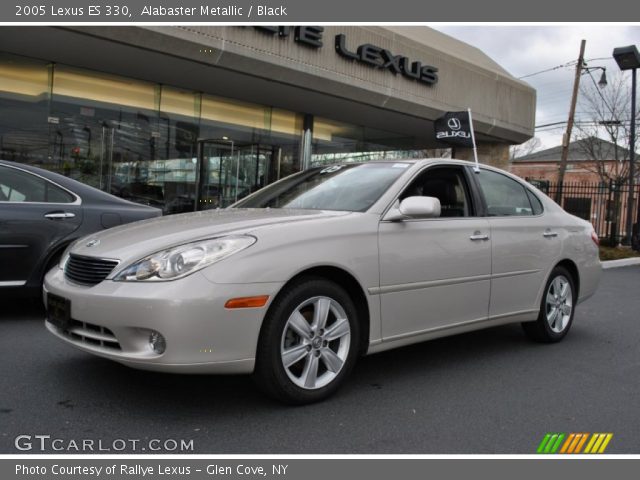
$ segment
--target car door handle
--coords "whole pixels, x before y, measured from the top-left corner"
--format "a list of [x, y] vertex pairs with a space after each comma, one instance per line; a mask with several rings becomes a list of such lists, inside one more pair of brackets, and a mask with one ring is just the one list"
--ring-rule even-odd
[[480, 232], [475, 232], [474, 234], [469, 237], [471, 241], [485, 241], [489, 239], [489, 235], [485, 234], [481, 234]]
[[543, 235], [546, 238], [550, 238], [557, 237], [559, 233], [548, 230], [544, 232]]
[[50, 219], [57, 220], [69, 218], [74, 218], [75, 214], [74, 213], [66, 212], [52, 212], [45, 214], [44, 217]]

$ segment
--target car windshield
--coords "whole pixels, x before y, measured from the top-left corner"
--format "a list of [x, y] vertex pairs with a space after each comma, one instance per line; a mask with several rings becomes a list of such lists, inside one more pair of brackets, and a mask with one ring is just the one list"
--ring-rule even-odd
[[313, 168], [288, 177], [235, 204], [233, 208], [290, 208], [363, 212], [373, 205], [381, 196], [411, 164], [401, 162], [374, 162], [376, 163], [336, 165]]

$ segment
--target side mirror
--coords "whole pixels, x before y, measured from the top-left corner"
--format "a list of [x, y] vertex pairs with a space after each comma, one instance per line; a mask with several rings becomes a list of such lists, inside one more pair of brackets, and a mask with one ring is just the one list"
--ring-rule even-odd
[[406, 198], [398, 205], [391, 208], [383, 220], [396, 221], [400, 221], [413, 218], [436, 218], [440, 216], [441, 212], [440, 200], [434, 197], [416, 196]]

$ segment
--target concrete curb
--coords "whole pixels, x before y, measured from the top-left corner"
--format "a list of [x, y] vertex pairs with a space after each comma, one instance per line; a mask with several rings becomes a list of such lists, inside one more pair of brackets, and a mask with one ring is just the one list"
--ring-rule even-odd
[[634, 258], [629, 258], [616, 260], [604, 261], [602, 263], [602, 268], [607, 269], [623, 267], [636, 265], [640, 265], [640, 257], [636, 257]]

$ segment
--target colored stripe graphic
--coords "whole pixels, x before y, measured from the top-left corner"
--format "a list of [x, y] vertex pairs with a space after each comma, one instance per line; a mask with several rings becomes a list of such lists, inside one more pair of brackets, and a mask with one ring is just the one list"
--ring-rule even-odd
[[603, 453], [608, 445], [612, 438], [613, 434], [609, 433], [600, 433], [594, 434], [587, 447], [584, 453], [598, 454]]
[[562, 434], [559, 434], [557, 439], [555, 443], [551, 449], [550, 449], [549, 453], [553, 454], [556, 453], [561, 444], [563, 439], [565, 438], [565, 434], [564, 433], [560, 433]]
[[542, 441], [539, 445], [537, 451], [537, 453], [545, 453], [544, 451], [546, 446], [550, 439], [552, 435], [553, 434], [547, 433], [544, 437]]
[[557, 453], [564, 454], [578, 454], [582, 453], [591, 454], [602, 454], [606, 449], [613, 436], [613, 433], [596, 433], [592, 434], [586, 433], [571, 433], [567, 434], [561, 433], [547, 433], [543, 438], [537, 449], [537, 453], [542, 454], [553, 454]]
[[567, 453], [567, 451], [569, 447], [573, 441], [576, 435], [575, 433], [571, 433], [568, 437], [561, 449], [560, 453], [562, 454]]
[[565, 437], [565, 433], [547, 433], [537, 449], [537, 453], [553, 454], [557, 451], [562, 442]]

